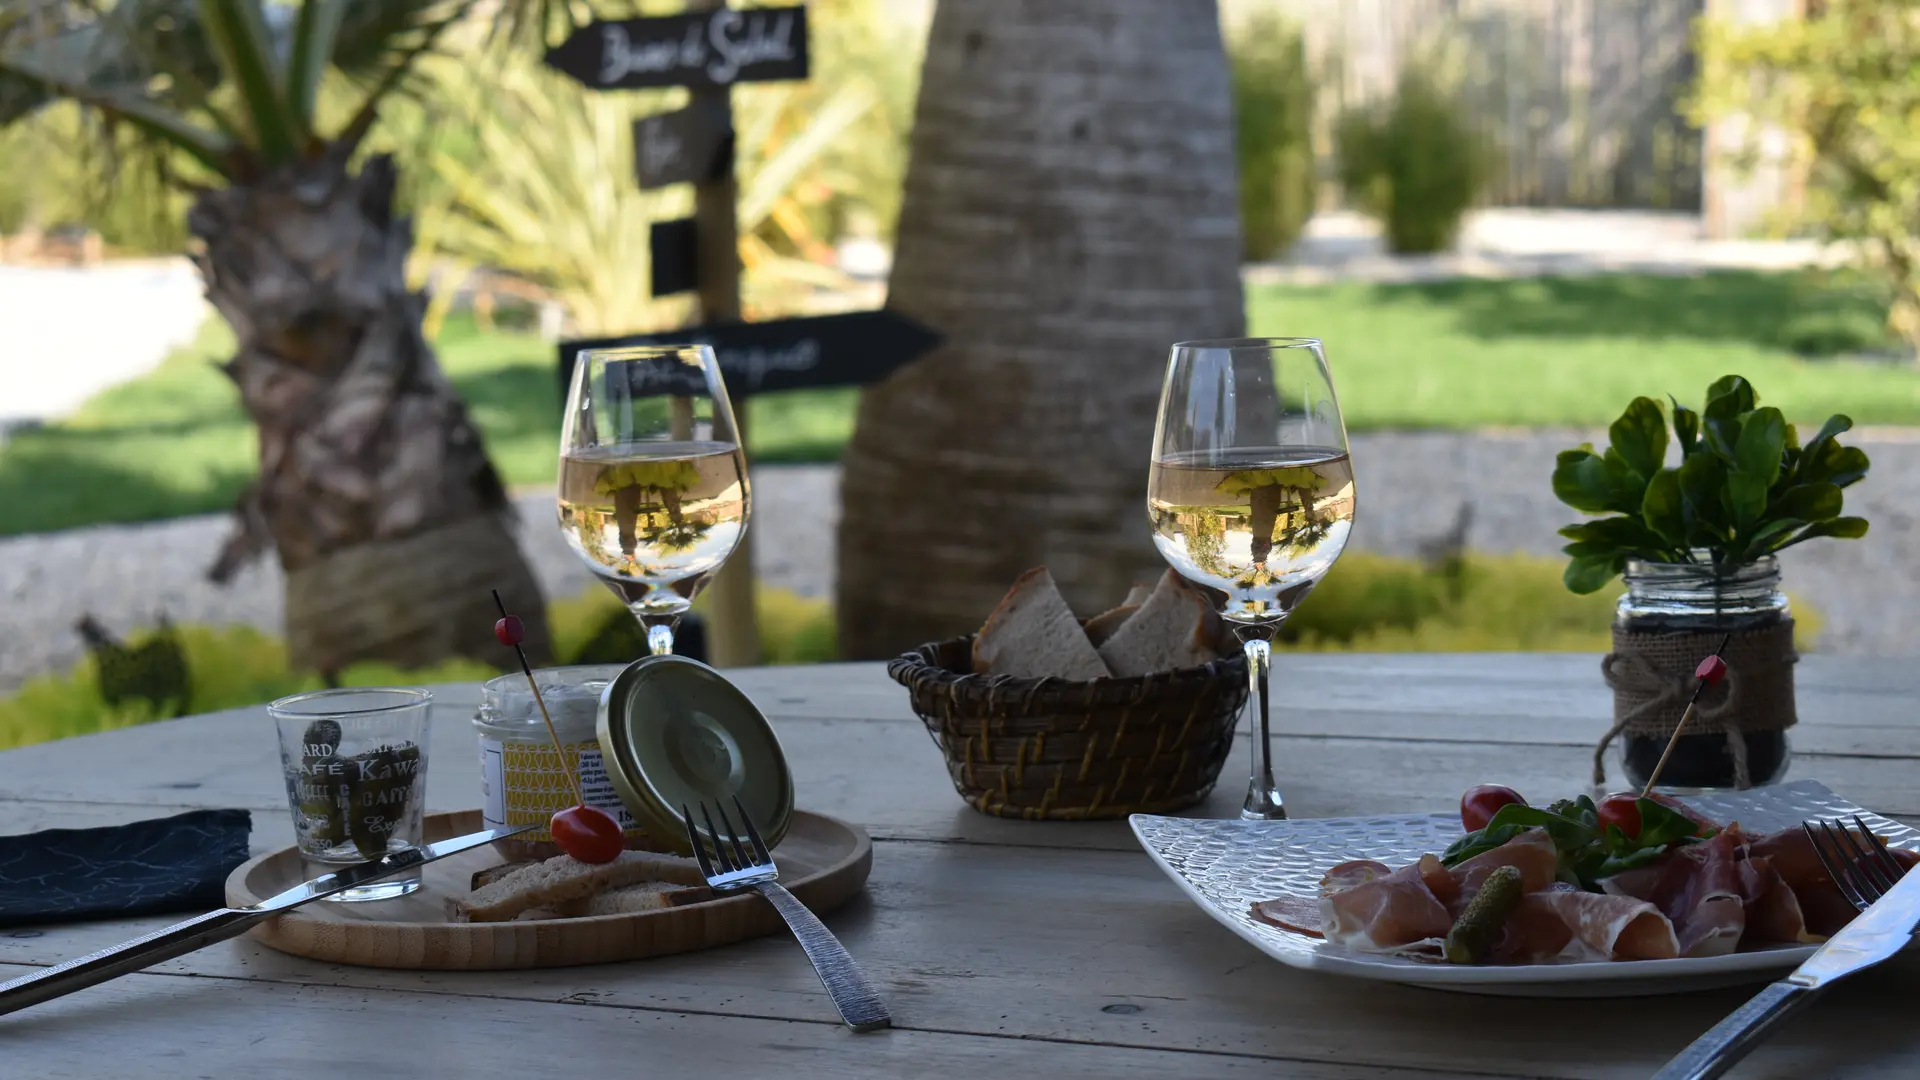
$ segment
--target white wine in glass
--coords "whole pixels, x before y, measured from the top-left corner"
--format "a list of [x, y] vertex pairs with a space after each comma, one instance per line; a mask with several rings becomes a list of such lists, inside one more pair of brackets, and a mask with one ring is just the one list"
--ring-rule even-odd
[[1248, 664], [1253, 741], [1251, 777], [1242, 817], [1285, 818], [1284, 800], [1272, 776], [1268, 691], [1271, 640], [1282, 622], [1330, 569], [1345, 547], [1355, 512], [1354, 475], [1332, 381], [1319, 341], [1310, 339], [1223, 339], [1174, 345], [1162, 394], [1149, 475], [1148, 507], [1157, 548], [1174, 570], [1212, 595], [1241, 642]]
[[741, 542], [749, 520], [751, 500], [747, 467], [718, 365], [708, 346], [648, 346], [582, 351], [576, 362], [562, 434], [558, 492], [558, 521], [569, 544], [646, 628], [652, 653], [672, 652], [673, 632], [681, 616]]

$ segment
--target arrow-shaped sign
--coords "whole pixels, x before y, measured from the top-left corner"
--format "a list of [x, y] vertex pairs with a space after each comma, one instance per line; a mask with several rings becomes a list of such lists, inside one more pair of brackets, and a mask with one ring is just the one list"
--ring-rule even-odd
[[[779, 391], [875, 383], [940, 344], [940, 335], [909, 317], [883, 310], [712, 326], [648, 335], [565, 342], [558, 347], [563, 401], [578, 354], [584, 350], [660, 344], [708, 344], [714, 349], [731, 398]], [[629, 382], [635, 395], [698, 394], [705, 388], [697, 372], [676, 361], [651, 362], [629, 361]]]
[[805, 7], [734, 9], [724, 8], [672, 16], [590, 23], [545, 54], [544, 63], [596, 90], [659, 87], [726, 87], [737, 83], [805, 79], [808, 74], [807, 24]]

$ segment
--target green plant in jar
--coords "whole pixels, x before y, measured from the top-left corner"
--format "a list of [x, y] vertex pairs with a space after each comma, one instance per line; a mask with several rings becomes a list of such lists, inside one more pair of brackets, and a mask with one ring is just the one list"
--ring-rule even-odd
[[[1853, 425], [1847, 415], [1832, 415], [1806, 444], [1777, 408], [1762, 407], [1752, 384], [1737, 374], [1712, 382], [1698, 412], [1673, 401], [1670, 419], [1652, 398], [1636, 397], [1609, 429], [1609, 447], [1598, 452], [1591, 443], [1559, 453], [1551, 479], [1555, 495], [1571, 507], [1599, 517], [1560, 529], [1570, 560], [1563, 575], [1566, 587], [1578, 594], [1594, 593], [1622, 573], [1630, 562], [1701, 564], [1718, 577], [1805, 541], [1822, 537], [1857, 539], [1868, 532], [1866, 519], [1843, 515], [1844, 489], [1864, 478], [1870, 465], [1866, 452], [1838, 441]], [[1680, 453], [1679, 465], [1668, 466], [1669, 426]]]

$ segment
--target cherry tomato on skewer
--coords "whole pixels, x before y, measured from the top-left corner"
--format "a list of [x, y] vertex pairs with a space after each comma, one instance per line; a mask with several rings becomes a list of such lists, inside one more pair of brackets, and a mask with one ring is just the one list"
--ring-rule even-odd
[[550, 831], [556, 846], [573, 858], [585, 863], [602, 864], [614, 861], [625, 848], [625, 837], [617, 820], [610, 814], [596, 807], [576, 805], [554, 813], [550, 821]]

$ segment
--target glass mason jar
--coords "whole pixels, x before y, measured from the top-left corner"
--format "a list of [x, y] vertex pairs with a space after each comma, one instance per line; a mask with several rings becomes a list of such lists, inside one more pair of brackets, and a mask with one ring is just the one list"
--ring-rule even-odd
[[[629, 849], [645, 849], [647, 838], [607, 777], [596, 731], [600, 695], [623, 667], [617, 664], [540, 669], [533, 673], [555, 730], [550, 734], [523, 673], [503, 675], [484, 684], [481, 702], [473, 721], [478, 736], [484, 827], [546, 823], [554, 813], [575, 804], [575, 780], [587, 803], [609, 812], [623, 828]], [[496, 842], [493, 847], [509, 860], [546, 859], [562, 853], [545, 827]], [[561, 744], [557, 754], [553, 737]]]
[[[1780, 570], [1773, 555], [1717, 573], [1703, 550], [1697, 563], [1628, 562], [1624, 575], [1627, 590], [1617, 603], [1614, 626], [1620, 631], [1643, 635], [1678, 634], [1742, 634], [1774, 627], [1792, 619], [1787, 597], [1779, 590]], [[1724, 733], [1682, 734], [1660, 775], [1661, 787], [1684, 789], [1735, 788], [1735, 765]], [[1785, 730], [1744, 731], [1749, 779], [1752, 785], [1771, 783], [1784, 775], [1791, 755]], [[1622, 767], [1629, 782], [1635, 790], [1643, 786], [1660, 761], [1670, 737], [1671, 732], [1659, 736], [1623, 734]]]

